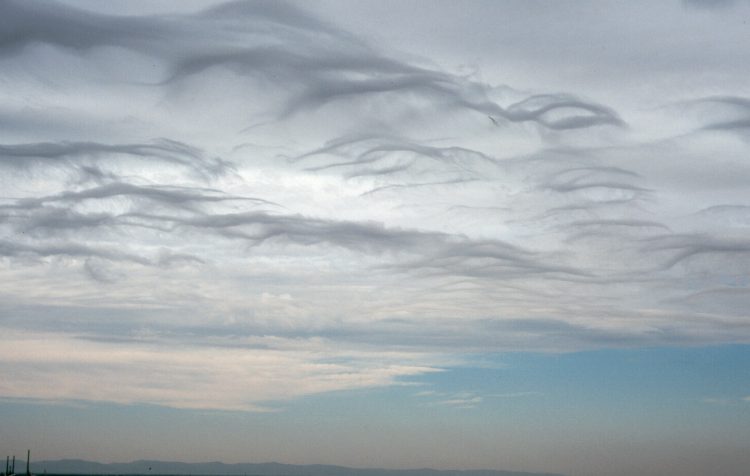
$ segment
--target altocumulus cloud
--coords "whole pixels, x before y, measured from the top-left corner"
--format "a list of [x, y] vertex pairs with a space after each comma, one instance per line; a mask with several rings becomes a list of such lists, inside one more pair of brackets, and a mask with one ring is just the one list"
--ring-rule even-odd
[[[411, 378], [455, 364], [460, 355], [516, 350], [567, 351], [604, 347], [747, 342], [750, 258], [750, 168], [747, 164], [749, 99], [739, 94], [705, 95], [653, 108], [632, 119], [581, 91], [527, 91], [524, 84], [496, 84], [390, 51], [291, 4], [278, 2], [230, 2], [189, 14], [119, 15], [93, 12], [59, 3], [7, 1], [0, 5], [0, 162], [0, 327], [2, 331], [0, 396], [55, 401], [88, 400], [234, 410], [271, 410], [281, 401], [322, 392], [403, 384]], [[441, 404], [470, 407], [481, 403], [482, 395], [442, 395]], [[655, 132], [649, 126], [667, 117], [671, 127]]]

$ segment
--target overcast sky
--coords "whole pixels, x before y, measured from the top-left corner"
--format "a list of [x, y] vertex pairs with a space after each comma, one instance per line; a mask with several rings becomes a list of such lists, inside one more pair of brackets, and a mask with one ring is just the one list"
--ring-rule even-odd
[[517, 469], [587, 475], [740, 475], [750, 463], [750, 127], [750, 1], [365, 1], [273, 2], [5, 0], [0, 5], [0, 436], [21, 450], [31, 445], [39, 458], [82, 457], [110, 462], [150, 457], [161, 459], [338, 463], [360, 466]]

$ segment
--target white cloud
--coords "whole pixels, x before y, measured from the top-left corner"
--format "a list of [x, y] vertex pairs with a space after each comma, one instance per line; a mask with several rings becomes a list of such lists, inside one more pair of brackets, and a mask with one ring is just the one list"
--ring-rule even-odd
[[104, 401], [124, 404], [145, 403], [183, 408], [206, 409], [270, 411], [280, 402], [318, 393], [396, 385], [403, 379], [433, 372], [437, 369], [424, 365], [420, 356], [394, 352], [373, 354], [359, 351], [333, 351], [325, 343], [307, 341], [283, 342], [273, 339], [262, 339], [254, 344], [225, 346], [167, 345], [163, 342], [100, 342], [58, 334], [35, 334], [12, 332], [5, 336], [0, 358], [5, 370], [0, 392], [5, 398], [29, 398], [47, 401]]
[[534, 391], [526, 391], [522, 392], [514, 392], [495, 394], [490, 394], [486, 397], [503, 398], [517, 398], [530, 397], [543, 396], [545, 393]]

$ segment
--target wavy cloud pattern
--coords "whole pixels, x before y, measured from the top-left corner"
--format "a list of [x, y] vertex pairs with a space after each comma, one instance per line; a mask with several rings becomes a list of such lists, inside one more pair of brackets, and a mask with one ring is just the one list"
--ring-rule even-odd
[[[709, 344], [750, 341], [750, 167], [747, 163], [750, 99], [741, 95], [689, 97], [633, 118], [580, 92], [527, 91], [524, 85], [495, 84], [382, 48], [291, 3], [236, 1], [185, 14], [123, 15], [97, 13], [61, 3], [6, 0], [0, 10], [0, 232], [0, 333], [0, 397], [137, 402], [192, 408], [272, 410], [280, 401], [321, 392], [402, 384], [411, 377], [449, 367], [460, 355], [520, 350], [557, 352], [606, 347]], [[662, 132], [644, 131], [654, 121], [648, 114], [672, 120]], [[445, 405], [473, 405], [476, 395], [444, 398]]]

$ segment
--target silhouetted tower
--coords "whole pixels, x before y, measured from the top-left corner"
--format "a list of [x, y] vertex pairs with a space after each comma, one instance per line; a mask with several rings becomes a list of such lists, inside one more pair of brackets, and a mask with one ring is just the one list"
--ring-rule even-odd
[[11, 474], [15, 474], [15, 455], [12, 456]]
[[6, 465], [4, 475], [7, 476], [9, 472], [9, 467], [10, 457], [8, 456], [6, 456]]
[[26, 472], [26, 476], [31, 476], [30, 469], [30, 450], [31, 449], [27, 450]]

